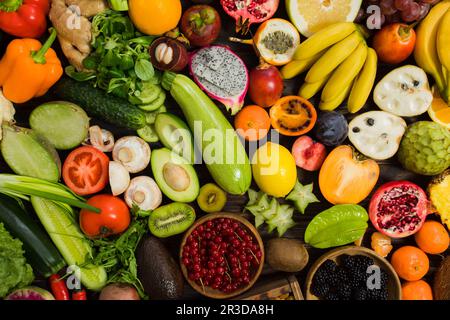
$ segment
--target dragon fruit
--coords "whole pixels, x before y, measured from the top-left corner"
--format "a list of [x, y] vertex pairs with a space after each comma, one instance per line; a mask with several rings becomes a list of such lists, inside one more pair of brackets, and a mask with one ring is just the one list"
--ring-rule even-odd
[[249, 78], [248, 71], [243, 61], [233, 52], [228, 47], [216, 45], [203, 48], [194, 53], [191, 57], [190, 62], [190, 72], [194, 79], [201, 89], [207, 93], [211, 98], [219, 101], [224, 104], [228, 111], [234, 116], [243, 106], [249, 83]]

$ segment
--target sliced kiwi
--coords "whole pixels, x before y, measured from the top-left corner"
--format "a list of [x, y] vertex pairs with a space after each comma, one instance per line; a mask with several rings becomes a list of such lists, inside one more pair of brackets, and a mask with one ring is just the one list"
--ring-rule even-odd
[[221, 189], [217, 185], [210, 183], [201, 187], [199, 195], [197, 198], [197, 202], [202, 211], [209, 213], [221, 211], [225, 205], [227, 200], [227, 194]]
[[149, 219], [148, 223], [150, 231], [153, 235], [160, 238], [164, 238], [182, 233], [190, 227], [196, 218], [195, 210], [190, 206], [184, 203], [175, 202], [170, 204], [160, 207], [153, 211]]

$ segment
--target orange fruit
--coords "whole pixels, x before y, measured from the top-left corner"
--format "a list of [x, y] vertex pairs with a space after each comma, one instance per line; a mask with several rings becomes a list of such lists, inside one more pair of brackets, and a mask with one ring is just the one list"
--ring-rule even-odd
[[393, 254], [391, 260], [392, 265], [399, 277], [405, 280], [410, 281], [415, 281], [419, 280], [425, 276], [429, 269], [429, 260], [426, 254], [420, 249], [416, 247], [410, 246], [405, 246], [396, 250]]
[[371, 246], [374, 251], [379, 255], [383, 257], [387, 257], [393, 248], [392, 244], [391, 243], [391, 238], [379, 232], [374, 232], [371, 237]]
[[161, 35], [173, 29], [177, 26], [182, 14], [182, 6], [180, 0], [128, 0], [129, 8], [129, 15], [133, 23], [140, 32], [149, 35]]
[[427, 253], [432, 254], [439, 254], [444, 252], [448, 249], [450, 240], [448, 232], [442, 224], [436, 221], [426, 221], [422, 227], [415, 235], [415, 240], [420, 249]]
[[431, 105], [429, 109], [428, 108], [428, 113], [430, 117], [433, 121], [442, 125], [450, 129], [450, 106], [440, 97], [439, 90], [437, 90], [435, 86], [432, 90], [433, 92], [433, 100]]
[[426, 282], [422, 280], [417, 280], [419, 281], [406, 282], [402, 284], [402, 300], [433, 300], [432, 290], [429, 284]]
[[245, 107], [236, 115], [234, 123], [238, 134], [244, 138], [249, 141], [255, 141], [265, 137], [269, 131], [271, 123], [270, 118], [268, 114], [265, 109], [259, 106], [255, 105], [250, 105]]

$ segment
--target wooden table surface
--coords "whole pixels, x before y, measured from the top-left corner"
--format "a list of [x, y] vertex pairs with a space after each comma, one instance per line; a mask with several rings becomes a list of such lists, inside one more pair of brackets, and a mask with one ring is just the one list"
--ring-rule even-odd
[[[304, 233], [308, 224], [316, 214], [332, 206], [322, 196], [318, 187], [318, 172], [312, 173], [298, 168], [298, 179], [303, 184], [314, 183], [314, 192], [321, 202], [311, 204], [303, 215], [298, 212], [293, 213], [296, 225], [285, 233], [284, 237], [293, 238], [303, 241]], [[220, 37], [215, 43], [227, 45], [243, 59], [249, 70], [258, 64], [258, 60], [252, 47], [247, 45], [228, 42], [228, 36], [236, 36], [234, 28], [234, 20], [226, 15], [219, 5], [214, 5], [221, 15], [223, 27]], [[403, 169], [394, 157], [386, 161], [378, 162], [380, 166], [380, 177], [374, 190], [380, 185], [388, 181], [405, 179], [413, 182], [426, 189], [430, 178], [412, 173]], [[54, 100], [51, 89], [46, 96], [32, 101], [24, 105], [16, 106], [17, 113], [16, 118], [18, 125], [28, 127], [28, 117], [32, 108], [43, 102]], [[227, 203], [223, 211], [242, 213], [245, 205], [248, 200], [247, 196], [233, 196], [229, 195]], [[303, 290], [305, 278], [312, 263], [328, 250], [315, 249], [306, 245], [310, 256], [310, 260], [308, 266], [296, 275]], [[296, 95], [305, 75], [301, 75], [285, 82], [284, 95]], [[427, 282], [431, 283], [435, 270], [443, 259], [441, 255], [429, 255], [430, 261], [430, 270], [426, 277]], [[260, 278], [256, 284], [269, 281], [272, 277], [277, 278], [284, 275], [275, 271], [266, 264]], [[177, 260], [181, 235], [163, 240]], [[126, 135], [135, 133], [115, 128], [97, 119], [93, 119], [92, 122], [112, 131], [116, 138]], [[201, 185], [213, 181], [204, 165], [195, 165]], [[169, 94], [166, 103], [169, 112], [182, 117], [182, 113]], [[186, 283], [184, 297], [186, 299], [204, 299], [198, 294]], [[399, 247], [408, 244], [414, 245], [413, 236], [405, 239], [394, 240], [394, 250]], [[295, 138], [280, 136], [280, 143], [290, 150]], [[378, 70], [377, 81], [393, 68], [386, 65], [380, 65]], [[370, 236], [375, 229], [370, 225], [364, 237], [363, 245], [370, 248]], [[265, 241], [276, 236], [276, 233], [269, 234], [264, 226], [258, 230]], [[12, 39], [4, 34], [0, 41], [0, 54], [2, 54], [7, 44]], [[378, 110], [371, 99], [360, 113], [371, 110]], [[350, 121], [352, 117], [346, 110], [347, 106], [343, 105], [337, 109]], [[276, 17], [287, 18], [284, 6], [280, 4]], [[0, 158], [0, 171], [5, 172], [10, 170]], [[367, 209], [370, 196], [360, 204]], [[163, 146], [160, 143], [151, 144], [152, 150]], [[197, 205], [193, 203], [198, 216], [203, 215]], [[405, 119], [409, 124], [420, 119], [418, 118]], [[142, 174], [152, 175], [149, 166]], [[311, 101], [318, 107], [318, 100], [315, 96]], [[64, 60], [56, 44], [58, 55]], [[251, 214], [245, 213], [248, 218], [253, 221]], [[64, 159], [66, 153], [60, 152], [61, 158]], [[257, 186], [253, 183], [251, 188], [258, 190]], [[182, 5], [187, 6], [188, 1], [184, 0]], [[246, 105], [253, 104], [247, 98]], [[218, 104], [225, 115], [224, 107]], [[255, 32], [257, 27], [253, 26], [251, 31]], [[429, 120], [427, 115], [420, 118]], [[232, 122], [232, 117], [227, 115], [228, 119]], [[165, 203], [169, 202], [167, 198], [163, 198]], [[413, 60], [406, 62], [414, 65]], [[343, 143], [351, 144], [348, 140]], [[438, 217], [429, 217], [434, 220]], [[306, 38], [302, 37], [302, 42]], [[449, 249], [445, 254], [449, 254]]]

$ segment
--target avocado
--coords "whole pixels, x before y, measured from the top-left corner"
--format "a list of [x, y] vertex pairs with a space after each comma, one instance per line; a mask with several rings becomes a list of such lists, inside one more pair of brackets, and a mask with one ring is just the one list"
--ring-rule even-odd
[[141, 241], [136, 251], [138, 277], [142, 284], [145, 292], [149, 295], [150, 299], [162, 300], [173, 299], [177, 299], [181, 298], [183, 294], [184, 280], [179, 266], [161, 241], [155, 237], [151, 236], [145, 236]]
[[162, 192], [170, 199], [177, 202], [191, 202], [195, 200], [199, 193], [199, 183], [197, 175], [192, 165], [182, 157], [166, 148], [162, 148], [152, 152], [151, 157], [151, 165], [153, 174], [156, 181]]
[[176, 116], [168, 113], [161, 113], [156, 116], [155, 125], [155, 129], [161, 141], [165, 147], [173, 151], [187, 160], [192, 164], [195, 159], [195, 155], [193, 137], [187, 125], [183, 120]]

